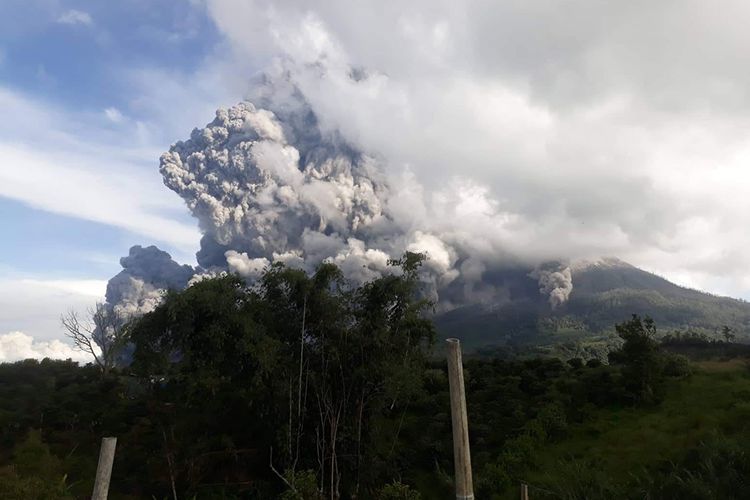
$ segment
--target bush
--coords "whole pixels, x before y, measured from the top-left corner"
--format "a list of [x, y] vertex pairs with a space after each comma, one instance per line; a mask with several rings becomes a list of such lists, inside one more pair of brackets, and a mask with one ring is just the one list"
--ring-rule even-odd
[[543, 483], [543, 490], [537, 496], [541, 498], [553, 498], [571, 500], [604, 499], [626, 498], [626, 493], [623, 485], [612, 482], [605, 472], [598, 468], [596, 463], [586, 460], [579, 460], [571, 458], [559, 462], [553, 475]]
[[651, 498], [683, 500], [710, 498], [724, 498], [731, 499], [750, 498], [750, 485], [746, 480], [750, 472], [750, 457], [746, 452], [748, 440], [739, 441], [715, 434], [695, 448], [690, 449], [680, 463], [671, 464], [650, 476], [644, 485]]
[[43, 442], [39, 431], [31, 431], [23, 442], [19, 443], [13, 450], [13, 464], [0, 469], [0, 498], [4, 499], [45, 500], [72, 500], [73, 496], [68, 492], [66, 484], [66, 477], [62, 472], [61, 461], [50, 453], [48, 446]]
[[592, 358], [587, 361], [586, 366], [589, 368], [597, 368], [601, 366], [602, 366], [602, 361], [596, 358]]
[[671, 377], [683, 378], [689, 376], [692, 372], [689, 359], [682, 355], [677, 354], [667, 355], [664, 367], [664, 375]]
[[421, 496], [419, 492], [411, 488], [410, 486], [395, 481], [392, 483], [387, 485], [380, 489], [376, 495], [376, 500], [421, 500]]
[[294, 486], [294, 490], [290, 489], [281, 494], [280, 500], [322, 500], [323, 496], [318, 488], [317, 477], [314, 471], [307, 470], [294, 473], [288, 471], [285, 475], [285, 479]]
[[64, 476], [56, 480], [48, 479], [36, 476], [20, 476], [14, 466], [7, 466], [0, 468], [0, 498], [11, 500], [72, 500], [75, 498], [67, 491], [66, 484], [66, 479]]
[[536, 417], [537, 421], [540, 423], [545, 435], [545, 439], [552, 439], [557, 438], [564, 434], [568, 426], [567, 420], [564, 408], [560, 404], [552, 403], [551, 404], [545, 405]]
[[568, 365], [572, 368], [574, 369], [578, 369], [582, 368], [584, 364], [582, 359], [580, 358], [572, 358], [567, 361]]

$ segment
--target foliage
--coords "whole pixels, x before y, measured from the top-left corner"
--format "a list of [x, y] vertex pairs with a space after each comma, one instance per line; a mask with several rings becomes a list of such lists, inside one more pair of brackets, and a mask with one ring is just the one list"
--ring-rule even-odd
[[[234, 275], [205, 280], [181, 292], [170, 292], [161, 306], [132, 326], [134, 365], [103, 376], [95, 366], [45, 360], [0, 365], [0, 498], [81, 498], [90, 494], [101, 435], [118, 435], [118, 450], [111, 486], [113, 499], [192, 497], [204, 499], [272, 498], [311, 500], [326, 498], [397, 499], [440, 498], [451, 496], [453, 463], [447, 375], [444, 360], [429, 357], [434, 330], [424, 314], [430, 303], [419, 295], [418, 255], [409, 255], [395, 263], [393, 274], [356, 288], [345, 282], [334, 266], [323, 266], [313, 275], [280, 266], [271, 267], [253, 288]], [[659, 341], [654, 321], [635, 317], [616, 326], [621, 341], [607, 365], [596, 358], [564, 361], [554, 358], [465, 358], [465, 376], [475, 489], [478, 498], [515, 498], [520, 482], [529, 484], [533, 498], [705, 498], [709, 490], [727, 498], [744, 498], [748, 464], [744, 451], [750, 443], [750, 373], [741, 360], [692, 363], [669, 348], [684, 338]], [[694, 344], [710, 351], [727, 340], [711, 339]]]
[[624, 387], [636, 402], [655, 402], [660, 399], [664, 380], [664, 372], [665, 358], [661, 352], [656, 337], [656, 327], [654, 321], [650, 318], [641, 319], [638, 315], [633, 315], [631, 320], [614, 326], [617, 332], [624, 342], [621, 348], [617, 351], [610, 353], [610, 362], [623, 364], [622, 372]]
[[280, 495], [279, 500], [322, 500], [325, 498], [319, 489], [318, 484], [318, 479], [314, 470], [307, 470], [305, 471], [298, 471], [294, 473], [288, 472], [285, 475], [285, 480], [290, 487]]
[[705, 440], [690, 448], [680, 462], [667, 464], [643, 479], [643, 486], [653, 497], [668, 500], [715, 498], [740, 499], [750, 497], [750, 484], [746, 479], [750, 473], [750, 457], [747, 452], [747, 436], [743, 436], [741, 440], [730, 439], [720, 434], [713, 434]]
[[0, 498], [37, 500], [66, 500], [75, 498], [69, 493], [66, 484], [66, 477], [62, 472], [62, 463], [58, 458], [52, 455], [47, 445], [42, 440], [39, 431], [30, 431], [25, 440], [17, 445], [13, 451], [11, 464], [0, 468]]
[[[750, 394], [750, 378], [741, 361], [701, 363], [690, 378], [668, 380], [664, 399], [659, 406], [625, 407], [609, 406], [596, 409], [584, 420], [571, 426], [564, 438], [538, 450], [535, 465], [527, 476], [529, 483], [540, 487], [534, 498], [741, 498], [747, 498], [743, 476], [747, 463], [744, 453], [750, 437], [750, 428], [747, 423], [750, 415], [750, 405], [742, 401]], [[592, 489], [582, 496], [586, 484], [602, 489], [598, 492]]]
[[[315, 471], [320, 490], [335, 497], [350, 496], [385, 479], [383, 470], [370, 465], [385, 461], [374, 439], [396, 440], [400, 429], [389, 426], [419, 390], [426, 352], [434, 338], [433, 324], [423, 316], [429, 302], [418, 297], [418, 270], [423, 256], [410, 253], [392, 264], [400, 270], [356, 288], [349, 287], [337, 267], [325, 263], [311, 277], [301, 271], [274, 264], [254, 287], [248, 289], [239, 277], [227, 276], [198, 283], [183, 292], [168, 294], [163, 304], [132, 327], [131, 339], [135, 346], [133, 371], [151, 384], [150, 394], [160, 410], [159, 425], [164, 428], [164, 454], [170, 457], [168, 476], [190, 493], [219, 473], [229, 475], [223, 457], [234, 457], [237, 473], [229, 480], [242, 492], [243, 484], [280, 483], [278, 470], [286, 471], [293, 492], [298, 469]], [[248, 477], [246, 471], [262, 471]]]
[[[634, 312], [647, 314], [657, 322], [663, 331], [688, 330], [728, 342], [742, 342], [750, 338], [750, 305], [746, 301], [716, 296], [680, 287], [660, 277], [631, 266], [595, 266], [576, 270], [574, 278], [575, 286], [569, 300], [558, 308], [551, 309], [533, 281], [528, 279], [527, 272], [510, 269], [492, 277], [512, 292], [512, 300], [499, 304], [465, 306], [436, 316], [435, 320], [440, 337], [460, 337], [465, 349], [475, 351], [499, 350], [516, 354], [547, 355], [564, 358], [580, 357], [586, 360], [594, 356], [606, 362], [606, 350], [618, 347], [612, 343], [613, 326]], [[734, 338], [724, 336], [725, 326]]]
[[375, 497], [376, 500], [421, 500], [421, 495], [409, 486], [398, 482], [393, 482], [382, 487], [377, 493]]
[[685, 356], [678, 354], [670, 354], [665, 357], [664, 374], [669, 377], [674, 377], [681, 378], [689, 376], [692, 372], [692, 369], [690, 365], [690, 360]]

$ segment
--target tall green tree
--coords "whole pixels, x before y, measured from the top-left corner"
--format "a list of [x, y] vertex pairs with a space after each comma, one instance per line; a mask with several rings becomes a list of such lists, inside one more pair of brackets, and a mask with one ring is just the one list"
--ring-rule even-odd
[[616, 332], [624, 341], [622, 347], [617, 351], [610, 353], [610, 361], [623, 366], [622, 373], [624, 386], [635, 402], [655, 402], [659, 400], [664, 379], [664, 370], [665, 358], [656, 339], [656, 326], [653, 320], [648, 317], [643, 318], [634, 314], [630, 320], [615, 326]]
[[181, 292], [171, 292], [157, 309], [133, 325], [130, 338], [135, 347], [133, 371], [149, 383], [163, 442], [163, 473], [177, 490], [195, 492], [206, 482], [215, 481], [219, 473], [228, 486], [283, 484], [294, 493], [296, 478], [315, 474], [319, 491], [329, 498], [352, 497], [390, 480], [387, 460], [383, 455], [396, 443], [400, 428], [394, 425], [411, 398], [420, 390], [427, 352], [434, 339], [434, 328], [424, 313], [431, 303], [420, 296], [419, 268], [424, 256], [407, 252], [403, 258], [392, 262], [393, 272], [361, 286], [351, 286], [334, 264], [322, 264], [313, 275], [279, 265], [271, 266], [253, 287], [233, 275], [204, 280]]

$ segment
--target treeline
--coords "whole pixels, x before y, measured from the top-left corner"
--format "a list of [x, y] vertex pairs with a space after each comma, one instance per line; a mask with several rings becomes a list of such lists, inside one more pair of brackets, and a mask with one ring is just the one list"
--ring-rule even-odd
[[[158, 308], [127, 328], [133, 357], [129, 366], [104, 375], [94, 367], [47, 360], [0, 365], [0, 498], [86, 498], [91, 492], [99, 439], [106, 434], [119, 437], [110, 498], [257, 498], [310, 499], [335, 498], [390, 499], [446, 498], [452, 494], [452, 447], [446, 367], [435, 356], [435, 331], [426, 314], [431, 304], [420, 295], [418, 270], [422, 257], [415, 253], [393, 262], [395, 272], [359, 287], [349, 286], [336, 266], [325, 265], [312, 275], [279, 266], [271, 267], [253, 288], [234, 275], [205, 280], [181, 292], [170, 292]], [[565, 439], [572, 427], [595, 418], [605, 408], [657, 407], [676, 381], [691, 375], [687, 358], [664, 350], [657, 340], [654, 322], [636, 316], [616, 327], [623, 348], [610, 354], [609, 365], [596, 360], [520, 359], [474, 359], [466, 362], [465, 375], [476, 491], [480, 498], [506, 498], [538, 467], [537, 456], [545, 447]], [[577, 486], [553, 483], [554, 495], [575, 494]], [[649, 474], [651, 490], [657, 491], [667, 479]]]
[[684, 355], [692, 359], [728, 359], [740, 357], [750, 357], [750, 344], [735, 342], [736, 336], [732, 328], [725, 326], [712, 337], [703, 332], [689, 331], [677, 331], [666, 335], [661, 338], [661, 344], [666, 351]]
[[587, 296], [572, 298], [567, 307], [569, 313], [578, 316], [584, 316], [588, 329], [593, 332], [602, 332], [610, 329], [613, 323], [634, 311], [648, 311], [650, 316], [663, 326], [669, 325], [675, 329], [688, 325], [704, 334], [713, 334], [718, 326], [727, 325], [746, 338], [750, 329], [750, 314], [744, 301], [678, 289], [679, 293], [649, 289], [635, 289], [619, 288]]

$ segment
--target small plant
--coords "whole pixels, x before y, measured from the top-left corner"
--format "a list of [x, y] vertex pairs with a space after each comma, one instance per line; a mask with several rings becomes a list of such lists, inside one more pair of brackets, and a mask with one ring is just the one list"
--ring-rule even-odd
[[323, 496], [318, 487], [317, 478], [315, 472], [310, 470], [293, 472], [289, 471], [284, 475], [287, 483], [293, 487], [284, 492], [280, 497], [281, 500], [322, 500]]
[[386, 485], [379, 490], [375, 498], [378, 500], [421, 500], [421, 496], [419, 492], [413, 489], [409, 486], [395, 480], [393, 483]]

